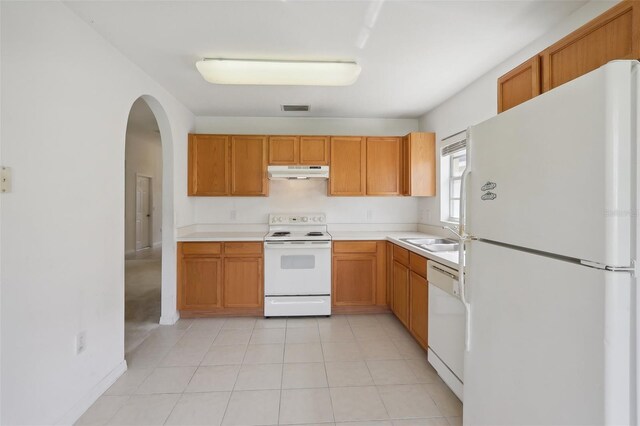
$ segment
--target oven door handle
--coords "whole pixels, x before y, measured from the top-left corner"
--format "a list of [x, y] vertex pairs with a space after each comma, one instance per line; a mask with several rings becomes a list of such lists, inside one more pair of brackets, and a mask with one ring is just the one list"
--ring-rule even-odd
[[265, 242], [264, 245], [265, 249], [331, 249], [331, 241], [288, 241], [286, 242]]

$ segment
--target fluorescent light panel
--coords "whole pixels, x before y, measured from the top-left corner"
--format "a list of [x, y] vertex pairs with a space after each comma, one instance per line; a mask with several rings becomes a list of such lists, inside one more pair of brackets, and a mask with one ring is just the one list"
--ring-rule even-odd
[[206, 81], [217, 84], [264, 85], [345, 86], [353, 84], [357, 79], [362, 68], [355, 62], [329, 62], [295, 61], [240, 60], [232, 59], [204, 59], [196, 63], [196, 67]]

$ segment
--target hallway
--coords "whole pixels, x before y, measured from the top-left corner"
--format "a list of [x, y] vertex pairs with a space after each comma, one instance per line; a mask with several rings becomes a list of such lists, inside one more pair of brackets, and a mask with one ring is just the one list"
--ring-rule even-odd
[[143, 342], [154, 329], [158, 327], [161, 311], [161, 260], [162, 252], [160, 247], [137, 252], [125, 258], [125, 354], [129, 354]]

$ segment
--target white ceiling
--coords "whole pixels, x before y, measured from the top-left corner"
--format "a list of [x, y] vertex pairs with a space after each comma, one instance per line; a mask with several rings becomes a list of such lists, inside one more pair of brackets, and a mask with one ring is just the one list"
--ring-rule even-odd
[[[198, 116], [288, 116], [296, 114], [280, 112], [280, 104], [311, 104], [310, 113], [296, 113], [305, 116], [411, 118], [419, 116], [437, 105], [550, 29], [553, 25], [587, 2], [568, 0], [544, 1], [313, 1], [291, 0], [241, 1], [70, 1], [65, 4]], [[363, 66], [360, 78], [352, 87], [232, 86], [213, 85], [204, 81], [195, 68], [195, 62], [204, 57], [325, 60], [355, 60]]]

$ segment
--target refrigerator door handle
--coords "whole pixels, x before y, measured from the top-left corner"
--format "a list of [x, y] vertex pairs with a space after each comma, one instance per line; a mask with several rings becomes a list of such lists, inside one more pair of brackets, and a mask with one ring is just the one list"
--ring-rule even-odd
[[467, 192], [466, 193], [468, 175], [472, 172], [469, 167], [470, 161], [471, 129], [469, 128], [466, 134], [466, 147], [467, 151], [466, 156], [466, 166], [461, 178], [459, 214], [459, 226], [458, 231], [460, 235], [459, 252], [459, 279], [460, 297], [466, 310], [465, 321], [465, 349], [468, 353], [470, 349], [471, 329], [471, 306], [467, 299], [465, 273], [465, 243], [471, 240], [471, 236], [468, 235], [465, 230]]

